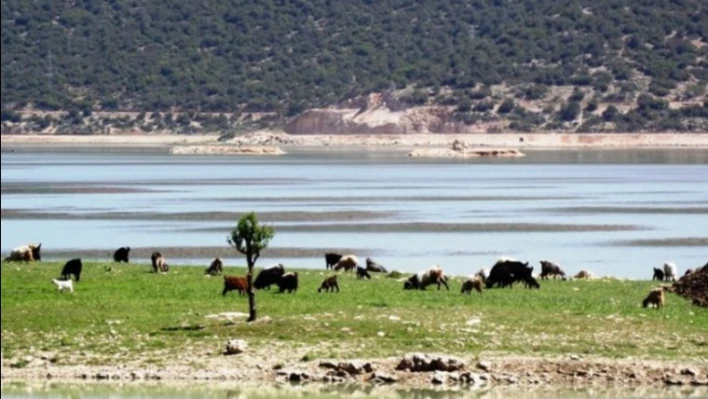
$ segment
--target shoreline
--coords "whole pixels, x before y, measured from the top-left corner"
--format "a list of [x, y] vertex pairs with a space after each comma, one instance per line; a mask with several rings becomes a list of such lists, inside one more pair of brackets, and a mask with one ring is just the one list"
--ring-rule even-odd
[[[170, 148], [175, 152], [180, 152], [180, 147], [189, 146], [189, 153], [222, 153], [231, 156], [230, 151], [223, 151], [221, 147], [237, 146], [241, 147], [252, 146], [302, 150], [355, 151], [388, 150], [409, 152], [421, 148], [447, 148], [456, 140], [463, 142], [470, 146], [521, 150], [581, 150], [606, 149], [708, 149], [708, 133], [619, 133], [607, 134], [585, 133], [538, 133], [462, 134], [358, 135], [291, 135], [278, 131], [260, 131], [241, 135], [224, 142], [218, 142], [219, 135], [92, 135], [86, 136], [60, 135], [1, 135], [0, 142], [3, 151], [19, 148], [86, 147], [93, 149]], [[203, 152], [199, 152], [199, 146], [205, 147]]]
[[[226, 355], [212, 349], [198, 348], [203, 355], [181, 354], [169, 357], [169, 365], [159, 364], [145, 365], [135, 358], [125, 361], [112, 361], [113, 365], [52, 365], [57, 355], [52, 353], [24, 357], [19, 360], [2, 358], [2, 382], [38, 382], [45, 381], [75, 383], [98, 381], [118, 383], [141, 383], [155, 381], [170, 383], [217, 381], [236, 381], [240, 384], [273, 384], [286, 383], [306, 385], [313, 384], [330, 385], [343, 383], [418, 389], [437, 387], [452, 389], [459, 387], [492, 388], [509, 387], [583, 388], [656, 388], [676, 386], [708, 390], [708, 368], [701, 360], [627, 359], [613, 359], [572, 354], [560, 357], [535, 357], [512, 355], [481, 355], [475, 357], [422, 352], [382, 358], [362, 359], [327, 359], [305, 360], [311, 348], [303, 347], [289, 349], [281, 345], [278, 349], [266, 348], [248, 349], [242, 354]], [[453, 370], [420, 371], [400, 370], [399, 364], [405, 359], [414, 356], [463, 362], [463, 367]], [[464, 382], [465, 375], [471, 375], [474, 382]], [[18, 362], [24, 362], [20, 368]]]

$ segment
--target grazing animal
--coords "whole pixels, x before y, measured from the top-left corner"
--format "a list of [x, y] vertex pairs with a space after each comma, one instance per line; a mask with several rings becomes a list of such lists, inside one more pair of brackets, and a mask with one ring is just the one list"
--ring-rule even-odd
[[114, 252], [113, 256], [114, 262], [118, 263], [121, 262], [129, 263], [129, 259], [130, 247], [120, 247]]
[[253, 284], [255, 289], [268, 289], [269, 291], [271, 285], [278, 284], [281, 278], [285, 273], [284, 266], [281, 264], [276, 264], [265, 268], [259, 272], [255, 279]]
[[318, 293], [323, 291], [328, 292], [334, 292], [334, 289], [336, 289], [338, 293], [340, 291], [337, 280], [337, 275], [333, 275], [324, 279], [317, 291], [318, 291]]
[[153, 252], [151, 256], [151, 260], [153, 271], [156, 273], [161, 272], [165, 273], [169, 270], [169, 266], [168, 266], [164, 257], [160, 252]]
[[478, 277], [479, 277], [483, 283], [485, 283], [490, 273], [490, 269], [488, 268], [482, 268], [474, 275]]
[[475, 275], [467, 279], [462, 285], [461, 293], [464, 294], [464, 293], [471, 294], [472, 289], [474, 289], [482, 295], [482, 289], [483, 281], [479, 276]]
[[585, 269], [581, 270], [575, 275], [576, 280], [577, 279], [590, 279], [594, 278], [594, 274], [590, 271]]
[[333, 267], [334, 270], [337, 271], [344, 269], [344, 271], [348, 271], [352, 270], [356, 268], [358, 264], [358, 258], [354, 255], [345, 255], [341, 257], [341, 258]]
[[230, 276], [224, 275], [224, 287], [222, 292], [222, 296], [226, 295], [230, 291], [235, 291], [235, 290], [239, 291], [239, 296], [245, 295], [248, 288], [247, 281], [246, 277], [234, 276]]
[[4, 260], [6, 262], [20, 262], [18, 261], [28, 262], [41, 261], [41, 243], [37, 244], [38, 245], [30, 244], [21, 246], [14, 249], [11, 252]]
[[664, 288], [660, 287], [652, 289], [642, 303], [642, 307], [646, 308], [650, 305], [654, 305], [658, 309], [664, 306], [665, 300]]
[[364, 268], [360, 266], [357, 266], [357, 278], [362, 279], [366, 278], [367, 279], [371, 279], [371, 277], [367, 270], [367, 269]]
[[280, 293], [287, 291], [290, 293], [297, 291], [298, 285], [298, 276], [296, 272], [290, 272], [283, 275], [280, 279], [278, 283]]
[[[486, 288], [491, 288], [495, 286], [502, 287], [512, 287], [514, 282], [521, 281], [530, 282], [532, 278], [533, 268], [528, 262], [523, 262], [506, 258], [500, 258], [491, 269], [489, 276], [486, 280]], [[534, 286], [533, 282], [528, 284]], [[534, 278], [535, 285], [538, 285]]]
[[675, 264], [671, 262], [668, 262], [664, 264], [664, 273], [665, 281], [676, 281], [678, 273], [677, 272], [677, 268]]
[[334, 253], [325, 253], [326, 269], [328, 269], [332, 268], [339, 262], [343, 255], [342, 254]]
[[69, 280], [72, 274], [78, 283], [82, 272], [82, 262], [80, 258], [76, 258], [68, 261], [64, 265], [61, 273], [61, 277], [65, 280]]
[[366, 260], [366, 270], [372, 272], [388, 273], [387, 272], [387, 270], [383, 265], [379, 264], [371, 259], [367, 257]]
[[552, 276], [554, 280], [558, 277], [565, 279], [566, 275], [565, 273], [559, 265], [553, 262], [545, 260], [540, 261], [542, 270], [540, 276], [542, 280], [548, 279], [549, 276]]
[[73, 284], [72, 280], [63, 280], [53, 279], [52, 282], [57, 286], [58, 290], [58, 291], [62, 292], [67, 290], [73, 293]]
[[653, 272], [654, 272], [652, 280], [654, 280], [663, 281], [664, 279], [664, 270], [663, 270], [659, 268], [653, 268]]
[[525, 287], [527, 288], [534, 289], [532, 288], [540, 289], [540, 285], [535, 277], [531, 276], [527, 276], [529, 277], [524, 278], [523, 282]]
[[223, 264], [222, 260], [218, 257], [216, 257], [212, 262], [209, 267], [204, 274], [208, 275], [213, 276], [221, 275], [222, 273], [223, 268]]
[[449, 287], [447, 283], [447, 278], [444, 274], [443, 269], [437, 265], [420, 272], [408, 279], [404, 284], [404, 289], [416, 289], [425, 290], [428, 285], [437, 284], [438, 289], [439, 291], [443, 284], [449, 292]]

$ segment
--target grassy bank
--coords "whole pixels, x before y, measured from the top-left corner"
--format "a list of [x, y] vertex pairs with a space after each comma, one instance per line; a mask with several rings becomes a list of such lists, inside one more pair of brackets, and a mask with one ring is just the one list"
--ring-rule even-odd
[[[654, 283], [647, 281], [599, 280], [592, 281], [543, 282], [540, 291], [521, 288], [486, 290], [484, 294], [460, 295], [460, 279], [452, 281], [450, 291], [404, 291], [400, 281], [379, 276], [370, 281], [359, 281], [352, 274], [340, 276], [341, 293], [320, 294], [316, 292], [325, 270], [300, 270], [300, 290], [294, 295], [263, 291], [257, 293], [259, 317], [270, 321], [246, 324], [241, 317], [232, 321], [208, 316], [224, 312], [247, 312], [247, 299], [234, 292], [221, 296], [222, 278], [205, 278], [203, 267], [172, 267], [168, 275], [149, 273], [149, 266], [86, 263], [81, 281], [75, 284], [75, 294], [60, 294], [50, 280], [59, 274], [63, 262], [44, 262], [31, 265], [3, 262], [1, 283], [2, 309], [2, 354], [5, 359], [39, 351], [74, 353], [75, 357], [57, 356], [55, 364], [110, 364], [139, 358], [150, 365], [166, 362], [165, 353], [193, 353], [195, 363], [202, 357], [219, 356], [226, 339], [243, 338], [255, 349], [274, 342], [296, 348], [308, 348], [304, 359], [339, 357], [380, 357], [397, 355], [409, 351], [442, 352], [467, 355], [500, 354], [542, 356], [572, 353], [612, 358], [699, 359], [708, 357], [708, 312], [673, 294], [668, 294], [666, 307], [659, 311], [640, 308], [641, 301]], [[243, 268], [227, 268], [227, 274], [244, 274]]]

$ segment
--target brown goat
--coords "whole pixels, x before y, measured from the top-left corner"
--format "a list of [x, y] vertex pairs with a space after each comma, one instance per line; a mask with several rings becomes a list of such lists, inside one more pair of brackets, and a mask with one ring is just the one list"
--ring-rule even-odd
[[658, 287], [651, 290], [648, 295], [643, 301], [642, 306], [646, 309], [650, 304], [655, 306], [657, 310], [658, 309], [663, 307], [665, 302], [665, 296], [663, 287]]
[[236, 290], [239, 291], [239, 295], [245, 295], [247, 291], [248, 287], [247, 281], [246, 277], [232, 276], [228, 276], [224, 275], [224, 287], [221, 295], [225, 295], [230, 291]]
[[476, 276], [472, 276], [462, 284], [461, 294], [465, 294], [463, 293], [471, 294], [472, 289], [474, 289], [482, 295], [482, 288], [483, 282], [480, 278]]
[[338, 293], [340, 291], [337, 280], [337, 275], [333, 275], [324, 279], [317, 291], [320, 292], [324, 291], [327, 292], [334, 292], [334, 289], [336, 289]]

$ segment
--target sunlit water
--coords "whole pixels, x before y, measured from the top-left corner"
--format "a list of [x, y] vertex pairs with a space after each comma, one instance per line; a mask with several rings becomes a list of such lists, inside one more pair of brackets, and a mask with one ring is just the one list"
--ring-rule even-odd
[[[323, 153], [296, 153], [278, 157], [175, 156], [162, 153], [20, 152], [2, 154], [2, 184], [83, 185], [160, 190], [132, 193], [2, 194], [2, 208], [62, 212], [169, 212], [388, 211], [392, 216], [370, 220], [282, 221], [275, 225], [398, 223], [402, 222], [617, 225], [635, 226], [636, 230], [548, 232], [516, 231], [467, 231], [447, 232], [416, 230], [398, 232], [356, 231], [280, 231], [270, 245], [277, 247], [360, 249], [391, 269], [415, 271], [440, 263], [450, 274], [468, 274], [492, 265], [498, 256], [507, 255], [529, 261], [537, 267], [542, 258], [557, 261], [570, 273], [585, 268], [601, 275], [635, 278], [651, 278], [651, 268], [669, 260], [678, 264], [680, 271], [706, 263], [708, 248], [697, 246], [638, 246], [625, 243], [631, 240], [708, 237], [708, 150], [619, 150], [611, 151], [527, 151], [527, 156], [519, 159], [421, 160], [385, 152], [361, 154]], [[127, 220], [54, 220], [32, 219], [2, 219], [1, 249], [4, 254], [17, 245], [40, 241], [46, 249], [100, 249], [129, 245], [133, 247], [221, 246], [235, 221]], [[324, 268], [323, 258], [260, 259], [262, 265], [280, 261], [287, 266]], [[165, 253], [172, 263], [206, 263], [208, 259], [176, 259]], [[626, 212], [623, 208], [650, 208], [662, 211]], [[243, 264], [236, 256], [226, 263]], [[683, 213], [680, 208], [695, 208]]]
[[182, 399], [202, 398], [239, 399], [275, 399], [298, 398], [329, 399], [349, 398], [420, 399], [499, 399], [503, 398], [524, 399], [567, 399], [602, 398], [614, 399], [685, 398], [706, 399], [708, 395], [704, 387], [667, 388], [663, 387], [591, 387], [579, 388], [538, 386], [528, 387], [500, 387], [484, 388], [440, 387], [424, 389], [416, 389], [397, 386], [376, 386], [372, 384], [336, 384], [332, 385], [312, 384], [305, 385], [273, 384], [250, 385], [239, 382], [214, 382], [208, 384], [172, 385], [168, 384], [150, 385], [136, 383], [122, 384], [115, 383], [95, 384], [72, 384], [50, 383], [42, 384], [2, 383], [2, 397], [6, 399], [30, 399], [49, 398], [86, 399], [90, 398], [135, 399], [169, 398]]

